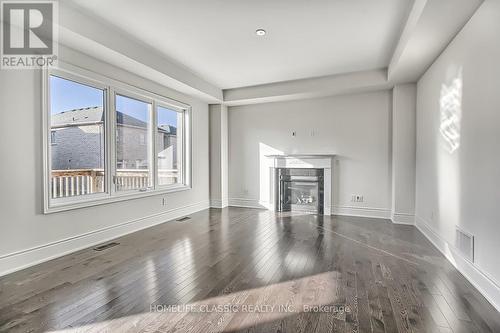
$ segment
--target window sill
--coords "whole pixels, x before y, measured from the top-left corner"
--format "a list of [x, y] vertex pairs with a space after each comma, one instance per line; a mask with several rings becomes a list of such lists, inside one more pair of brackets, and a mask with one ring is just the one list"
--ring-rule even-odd
[[177, 185], [153, 190], [128, 192], [122, 193], [114, 193], [113, 197], [109, 193], [105, 193], [96, 197], [83, 198], [70, 201], [54, 203], [49, 203], [44, 209], [44, 214], [48, 214], [66, 211], [107, 204], [118, 202], [138, 199], [153, 196], [183, 191], [190, 190], [191, 186], [186, 185]]

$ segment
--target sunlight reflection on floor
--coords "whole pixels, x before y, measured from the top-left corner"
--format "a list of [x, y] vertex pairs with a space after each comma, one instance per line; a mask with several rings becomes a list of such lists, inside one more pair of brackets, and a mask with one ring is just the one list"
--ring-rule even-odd
[[166, 330], [176, 327], [199, 327], [206, 331], [230, 331], [237, 328], [241, 329], [275, 321], [307, 311], [315, 311], [320, 306], [329, 306], [334, 316], [341, 320], [345, 320], [345, 316], [350, 310], [338, 293], [340, 281], [340, 274], [336, 271], [323, 273], [257, 288], [235, 292], [183, 305], [158, 305], [152, 312], [142, 313], [94, 323], [83, 326], [53, 331], [54, 332], [69, 332], [136, 331], [145, 329], [145, 331]]

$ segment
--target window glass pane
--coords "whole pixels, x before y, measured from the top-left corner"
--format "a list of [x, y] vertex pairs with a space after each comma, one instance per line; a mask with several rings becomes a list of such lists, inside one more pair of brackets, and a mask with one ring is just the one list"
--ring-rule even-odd
[[50, 135], [50, 150], [51, 172], [50, 189], [52, 198], [56, 198], [86, 195], [105, 191], [105, 170], [104, 166], [105, 156], [105, 119], [104, 104], [105, 94], [103, 90], [51, 75], [50, 80], [50, 118], [51, 122]]
[[158, 128], [156, 141], [158, 157], [158, 185], [168, 185], [182, 182], [181, 170], [182, 152], [182, 145], [180, 132], [182, 128], [182, 121], [183, 113], [163, 107], [157, 107], [157, 124]]
[[116, 95], [116, 162], [117, 172], [115, 182], [117, 191], [146, 188], [152, 185], [151, 168], [152, 150], [151, 135], [151, 104], [120, 95]]

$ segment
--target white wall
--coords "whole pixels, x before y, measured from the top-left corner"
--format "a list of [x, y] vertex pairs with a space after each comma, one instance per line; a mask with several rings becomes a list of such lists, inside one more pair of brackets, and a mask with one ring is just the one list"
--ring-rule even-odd
[[210, 132], [210, 202], [212, 208], [223, 208], [228, 206], [228, 149], [227, 106], [219, 104], [213, 104], [209, 106]]
[[[339, 155], [334, 166], [333, 204], [335, 213], [389, 217], [391, 205], [391, 137], [390, 133], [391, 95], [389, 91], [294, 101], [229, 107], [229, 205], [265, 206], [268, 201], [268, 171], [264, 166], [265, 154], [328, 153]], [[351, 203], [352, 194], [364, 195], [364, 203]], [[296, 131], [296, 137], [292, 136], [292, 131]]]
[[[486, 0], [469, 22], [420, 80], [418, 84], [417, 113], [417, 173], [416, 204], [417, 226], [445, 252], [453, 263], [500, 309], [500, 261], [498, 257], [500, 228], [500, 83], [500, 2], [496, 0]], [[472, 266], [454, 251], [455, 225], [475, 235], [475, 261]]]
[[[128, 73], [67, 49], [62, 49], [59, 56], [69, 62], [125, 82], [192, 105], [193, 163], [193, 189], [161, 196], [156, 196], [46, 215], [42, 215], [42, 128], [41, 73], [33, 70], [2, 70], [0, 74], [0, 108], [2, 116], [0, 123], [0, 152], [2, 159], [0, 166], [1, 187], [0, 196], [0, 275], [23, 266], [54, 256], [140, 228], [208, 207], [209, 194], [208, 175], [208, 105], [204, 103]], [[167, 197], [167, 207], [161, 205], [163, 196]]]
[[391, 216], [393, 223], [414, 224], [415, 188], [416, 133], [416, 84], [405, 84], [401, 85], [396, 85], [393, 90], [392, 119], [392, 209]]

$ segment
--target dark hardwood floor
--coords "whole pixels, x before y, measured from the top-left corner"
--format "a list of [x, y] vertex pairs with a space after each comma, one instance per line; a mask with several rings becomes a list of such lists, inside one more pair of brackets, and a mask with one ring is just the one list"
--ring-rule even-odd
[[188, 221], [166, 223], [117, 239], [119, 245], [100, 252], [88, 249], [0, 278], [0, 332], [80, 331], [85, 332], [237, 332], [241, 331], [264, 332], [500, 332], [500, 315], [479, 293], [414, 227], [394, 225], [389, 221], [363, 218], [276, 214], [269, 211], [239, 208], [213, 209], [193, 214]]

